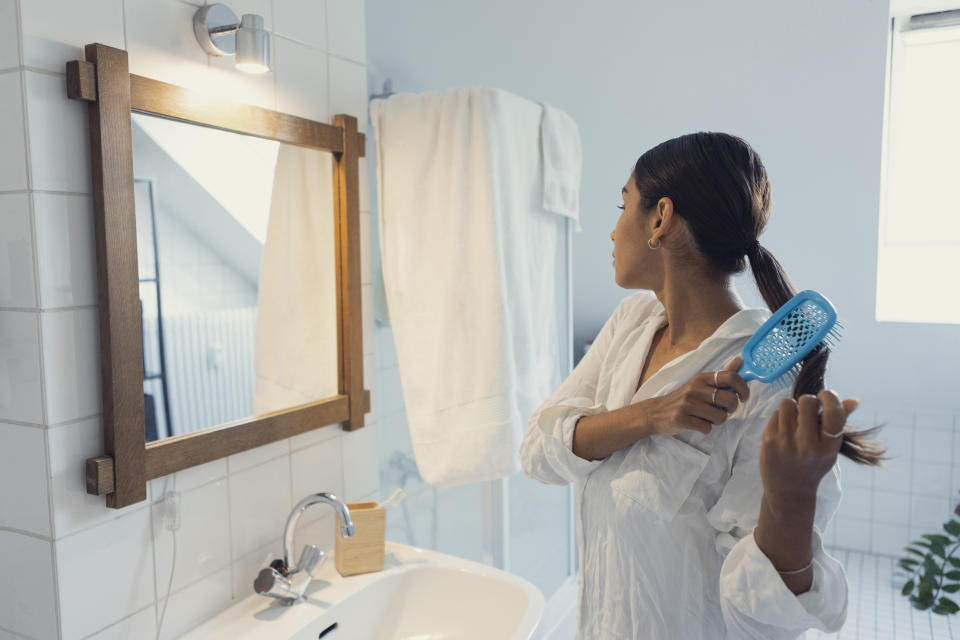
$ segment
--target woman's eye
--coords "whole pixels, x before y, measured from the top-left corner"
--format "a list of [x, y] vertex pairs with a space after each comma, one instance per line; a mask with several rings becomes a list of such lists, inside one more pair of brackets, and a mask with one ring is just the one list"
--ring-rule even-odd
[[624, 209], [625, 211], [625, 206], [623, 205], [618, 205], [617, 208], [623, 211]]

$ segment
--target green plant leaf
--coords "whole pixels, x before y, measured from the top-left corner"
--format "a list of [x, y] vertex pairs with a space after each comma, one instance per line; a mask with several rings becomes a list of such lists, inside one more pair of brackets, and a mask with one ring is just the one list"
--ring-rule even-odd
[[918, 556], [922, 558], [926, 557], [927, 553], [910, 547], [906, 548], [907, 553], [911, 553]]
[[899, 567], [909, 572], [911, 572], [919, 563], [920, 561], [909, 558], [903, 558], [898, 561]]
[[954, 521], [956, 520], [952, 520], [943, 525], [944, 530], [951, 534], [955, 536], [960, 536], [960, 522]]
[[942, 590], [947, 593], [954, 593], [960, 590], [960, 583], [950, 583], [952, 584], [947, 584], [942, 587]]
[[902, 591], [902, 596], [907, 596], [914, 588], [915, 584], [913, 580], [910, 580], [903, 586]]
[[949, 613], [955, 613], [960, 611], [960, 606], [955, 602], [949, 598], [941, 597], [938, 602], [938, 606], [940, 606], [948, 609]]
[[956, 567], [960, 567], [960, 558], [950, 557], [946, 559], [952, 566]]
[[946, 558], [946, 546], [938, 541], [933, 541], [930, 548], [932, 553], [942, 558]]
[[913, 545], [926, 548], [929, 548], [931, 543], [929, 541], [925, 540], [916, 540], [909, 544]]
[[932, 610], [933, 613], [941, 615], [947, 615], [951, 612], [948, 609], [939, 604], [934, 606]]
[[935, 543], [939, 543], [943, 545], [950, 544], [951, 540], [945, 536], [938, 534], [924, 534], [920, 536]]
[[946, 578], [953, 580], [960, 580], [960, 570], [951, 570], [953, 571], [948, 571], [944, 574]]

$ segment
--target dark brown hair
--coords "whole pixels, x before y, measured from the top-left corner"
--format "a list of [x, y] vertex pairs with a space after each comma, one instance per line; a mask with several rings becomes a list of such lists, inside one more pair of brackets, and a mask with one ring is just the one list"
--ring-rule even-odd
[[[685, 220], [698, 250], [722, 278], [745, 270], [748, 257], [758, 289], [767, 305], [773, 312], [798, 293], [782, 266], [770, 251], [759, 245], [758, 240], [770, 217], [771, 189], [765, 168], [756, 152], [741, 138], [720, 132], [697, 132], [665, 141], [643, 154], [636, 163], [633, 176], [641, 197], [643, 211], [651, 210], [663, 196], [672, 199], [675, 212]], [[822, 343], [803, 360], [793, 386], [793, 398], [798, 399], [805, 394], [815, 395], [824, 388], [824, 377], [830, 349]], [[840, 453], [856, 463], [877, 466], [885, 459], [883, 447], [869, 439], [880, 427], [857, 431], [846, 431]]]

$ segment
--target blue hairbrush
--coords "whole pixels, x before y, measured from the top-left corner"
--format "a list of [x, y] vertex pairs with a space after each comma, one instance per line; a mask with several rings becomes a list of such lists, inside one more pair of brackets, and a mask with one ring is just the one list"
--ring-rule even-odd
[[798, 293], [776, 311], [755, 333], [744, 346], [741, 354], [743, 361], [737, 374], [745, 380], [759, 380], [766, 383], [773, 383], [778, 389], [788, 387], [799, 372], [802, 360], [821, 343], [833, 349], [840, 338], [839, 330], [843, 327], [837, 321], [836, 310], [824, 296], [812, 290], [806, 290]]

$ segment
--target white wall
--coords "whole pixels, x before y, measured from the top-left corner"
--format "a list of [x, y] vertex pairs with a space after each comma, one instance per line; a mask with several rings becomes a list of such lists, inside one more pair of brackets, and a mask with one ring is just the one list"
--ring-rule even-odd
[[[417, 91], [468, 85], [495, 86], [566, 109], [580, 124], [584, 153], [582, 204], [583, 232], [575, 238], [575, 345], [593, 336], [625, 292], [617, 288], [611, 275], [609, 234], [618, 215], [619, 191], [639, 154], [665, 139], [697, 130], [721, 130], [743, 136], [761, 155], [773, 183], [774, 216], [761, 240], [783, 263], [799, 288], [818, 288], [837, 304], [847, 331], [833, 359], [829, 384], [870, 404], [942, 410], [957, 409], [955, 364], [960, 358], [960, 327], [874, 322], [881, 141], [889, 5], [885, 1], [772, 3], [761, 0], [670, 2], [491, 0], [483, 3], [367, 0], [369, 61], [372, 81], [391, 76], [396, 91]], [[739, 287], [749, 304], [762, 305], [750, 278]]]
[[[66, 99], [64, 62], [82, 58], [82, 46], [93, 41], [129, 50], [130, 72], [321, 121], [341, 112], [355, 114], [366, 129], [366, 82], [363, 4], [353, 0], [234, 0], [228, 4], [237, 12], [259, 12], [273, 35], [274, 72], [253, 77], [234, 70], [231, 60], [209, 60], [194, 40], [190, 18], [200, 4], [175, 0], [0, 0], [0, 440], [0, 636], [7, 638], [151, 638], [169, 577], [171, 532], [164, 530], [161, 500], [173, 478], [150, 482], [150, 500], [116, 512], [84, 492], [83, 460], [103, 453], [99, 378], [99, 349], [88, 133], [85, 104]], [[252, 592], [252, 579], [267, 556], [277, 557], [283, 520], [295, 500], [312, 491], [328, 490], [354, 500], [378, 494], [376, 424], [349, 435], [335, 425], [177, 474], [176, 487], [182, 494], [178, 560], [163, 635], [170, 638]], [[369, 256], [364, 249], [365, 370], [371, 389], [375, 371]], [[297, 543], [331, 544], [333, 519], [320, 511], [305, 518]], [[369, 244], [369, 200], [362, 184], [361, 221], [364, 248]]]
[[[773, 183], [774, 215], [761, 241], [780, 259], [799, 288], [819, 289], [836, 303], [845, 326], [844, 337], [831, 362], [828, 385], [863, 401], [856, 417], [864, 424], [889, 423], [883, 439], [897, 459], [878, 472], [843, 464], [845, 499], [827, 540], [838, 546], [894, 555], [909, 540], [946, 522], [960, 486], [960, 432], [957, 363], [960, 359], [960, 327], [952, 325], [877, 323], [874, 314], [884, 92], [889, 21], [886, 1], [773, 3], [762, 0], [662, 2], [548, 0], [488, 0], [484, 3], [366, 0], [370, 80], [377, 92], [383, 79], [391, 77], [396, 91], [421, 91], [473, 85], [494, 86], [565, 109], [579, 122], [583, 144], [582, 232], [574, 240], [575, 344], [593, 336], [626, 292], [613, 283], [610, 233], [618, 215], [619, 191], [639, 155], [661, 141], [697, 130], [725, 131], [743, 137], [760, 153]], [[946, 0], [898, 0], [897, 13], [948, 8]], [[749, 274], [737, 282], [749, 305], [763, 305]], [[943, 280], [945, 296], [955, 289], [952, 274], [930, 274]]]

